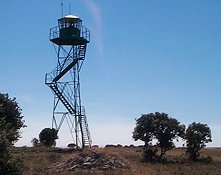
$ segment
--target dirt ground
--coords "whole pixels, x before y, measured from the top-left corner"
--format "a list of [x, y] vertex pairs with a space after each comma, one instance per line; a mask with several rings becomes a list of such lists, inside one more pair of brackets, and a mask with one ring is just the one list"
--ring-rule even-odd
[[[91, 152], [91, 150], [80, 150], [53, 148], [33, 148], [24, 147], [20, 148], [15, 149], [16, 154], [20, 154], [22, 156], [24, 163], [24, 175], [40, 175], [61, 174], [67, 175], [76, 174], [83, 175], [87, 174], [122, 175], [221, 175], [221, 148], [207, 148], [202, 150], [202, 155], [212, 157], [212, 163], [198, 162], [191, 162], [187, 160], [185, 152], [185, 148], [178, 148], [171, 150], [167, 152], [166, 157], [168, 161], [167, 163], [142, 163], [142, 148], [125, 148], [121, 147], [109, 148], [97, 148], [92, 150], [104, 156], [98, 159], [104, 162], [103, 164], [99, 163], [104, 167], [94, 167], [95, 165], [90, 169], [75, 169], [76, 165], [75, 161], [76, 157], [83, 153], [87, 152]], [[118, 161], [119, 158], [120, 163], [126, 166], [119, 166], [109, 167], [112, 165], [110, 162]], [[114, 156], [114, 160], [109, 160], [108, 167], [109, 168], [105, 168], [106, 165], [103, 165], [108, 158], [113, 159]], [[82, 166], [92, 164], [92, 162], [83, 162]], [[74, 161], [75, 165], [71, 168], [70, 167]], [[89, 159], [91, 158], [86, 156], [85, 159]]]

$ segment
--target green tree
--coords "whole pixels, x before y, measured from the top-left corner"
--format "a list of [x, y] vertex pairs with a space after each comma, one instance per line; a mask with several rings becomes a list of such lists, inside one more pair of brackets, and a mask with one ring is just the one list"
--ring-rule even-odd
[[200, 158], [200, 152], [199, 152], [202, 148], [206, 147], [206, 143], [208, 143], [212, 141], [211, 138], [211, 131], [207, 124], [195, 123], [194, 121], [193, 123], [189, 125], [187, 129], [185, 134], [185, 138], [187, 143], [187, 151], [186, 151], [190, 160], [195, 161], [199, 160]]
[[33, 146], [33, 147], [37, 147], [39, 144], [39, 140], [37, 138], [33, 138], [31, 141], [31, 142]]
[[[152, 161], [157, 158], [157, 160], [160, 160], [166, 152], [167, 151], [173, 148], [174, 146], [173, 140], [178, 138], [179, 137], [183, 137], [185, 129], [185, 126], [180, 124], [177, 120], [168, 116], [168, 114], [156, 112], [157, 113], [144, 114], [139, 118], [136, 121], [136, 127], [134, 128], [133, 137], [135, 141], [140, 140], [144, 141], [145, 145], [144, 146], [144, 155], [146, 160], [148, 161]], [[156, 153], [159, 147], [160, 153], [157, 157]], [[156, 144], [154, 146], [153, 143], [154, 140], [156, 140]]]
[[13, 144], [19, 139], [20, 135], [20, 129], [24, 127], [25, 127], [23, 117], [21, 114], [21, 109], [16, 101], [16, 98], [11, 99], [8, 94], [1, 94], [0, 92], [0, 108], [1, 106], [0, 114], [0, 118], [5, 121], [8, 126], [9, 127], [14, 131], [13, 134], [7, 136], [7, 138], [11, 144]]
[[54, 146], [56, 145], [56, 141], [54, 140], [58, 139], [57, 130], [56, 131], [53, 127], [52, 129], [50, 128], [44, 128], [40, 133], [39, 135], [40, 143], [44, 144], [46, 146], [51, 147], [49, 146]]
[[23, 119], [22, 121], [23, 116], [21, 116], [21, 110], [17, 103], [15, 98], [11, 99], [8, 94], [1, 94], [0, 92], [0, 174], [9, 175], [13, 175], [22, 174], [22, 162], [20, 158], [16, 156], [14, 156], [11, 152], [12, 147], [16, 141], [20, 138], [20, 132], [19, 130], [23, 127], [25, 127], [24, 123]]

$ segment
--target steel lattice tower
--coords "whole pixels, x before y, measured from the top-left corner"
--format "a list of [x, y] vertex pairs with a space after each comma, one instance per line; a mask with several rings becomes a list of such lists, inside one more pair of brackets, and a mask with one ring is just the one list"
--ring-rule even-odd
[[85, 58], [87, 44], [90, 40], [90, 31], [86, 28], [82, 26], [82, 21], [78, 16], [69, 15], [62, 18], [58, 19], [58, 26], [54, 27], [50, 29], [50, 40], [54, 45], [56, 51], [57, 57], [57, 66], [51, 73], [47, 73], [45, 77], [45, 84], [50, 87], [54, 94], [54, 103], [53, 110], [52, 127], [59, 131], [65, 119], [68, 124], [73, 140], [77, 147], [91, 146], [91, 139], [85, 112], [85, 110], [81, 103], [80, 84], [80, 71]]

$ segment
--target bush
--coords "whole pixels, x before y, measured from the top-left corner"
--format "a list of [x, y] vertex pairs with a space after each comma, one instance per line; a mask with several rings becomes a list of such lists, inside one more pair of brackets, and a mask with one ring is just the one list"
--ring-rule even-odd
[[31, 141], [31, 142], [33, 146], [33, 147], [37, 147], [39, 144], [39, 140], [37, 138], [33, 138]]
[[52, 129], [50, 128], [44, 128], [40, 133], [39, 135], [40, 143], [44, 144], [44, 145], [49, 147], [54, 146], [56, 145], [56, 141], [54, 140], [58, 139], [57, 132], [58, 131], [53, 128]]
[[199, 151], [206, 146], [206, 143], [211, 142], [211, 131], [209, 127], [205, 124], [197, 123], [193, 122], [193, 123], [189, 125], [187, 129], [185, 134], [185, 138], [187, 143], [187, 149], [186, 153], [188, 154], [189, 159], [193, 161], [197, 161], [200, 160], [200, 153]]
[[144, 147], [143, 152], [142, 156], [143, 154], [143, 162], [154, 162], [158, 160], [159, 158], [159, 156], [157, 156], [157, 148], [151, 147]]

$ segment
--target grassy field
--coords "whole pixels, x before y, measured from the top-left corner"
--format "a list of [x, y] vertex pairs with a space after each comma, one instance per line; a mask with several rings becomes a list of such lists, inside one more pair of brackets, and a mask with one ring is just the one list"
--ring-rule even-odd
[[168, 163], [141, 163], [141, 148], [96, 148], [97, 152], [108, 154], [112, 154], [116, 155], [127, 164], [131, 167], [128, 169], [118, 169], [103, 171], [92, 172], [94, 173], [84, 171], [80, 172], [69, 171], [65, 170], [61, 172], [57, 172], [56, 169], [51, 168], [56, 164], [61, 164], [69, 161], [75, 157], [79, 152], [79, 151], [67, 149], [61, 149], [55, 148], [51, 149], [41, 148], [30, 148], [24, 147], [15, 149], [16, 154], [22, 154], [25, 166], [23, 174], [26, 175], [37, 175], [58, 174], [62, 174], [66, 175], [73, 174], [87, 174], [126, 175], [221, 175], [221, 148], [207, 148], [202, 150], [202, 155], [212, 157], [213, 161], [210, 163], [201, 162], [197, 162], [193, 163], [188, 161], [185, 154], [185, 149], [181, 148], [177, 148], [167, 152], [166, 158], [168, 159]]

